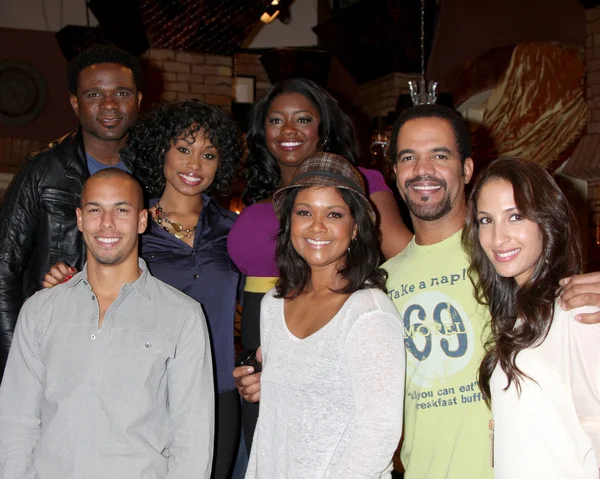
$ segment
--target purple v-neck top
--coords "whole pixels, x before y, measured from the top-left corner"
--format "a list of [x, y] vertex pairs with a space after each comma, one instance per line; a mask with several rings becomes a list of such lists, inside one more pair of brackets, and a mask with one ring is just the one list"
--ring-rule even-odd
[[[276, 216], [271, 202], [254, 204], [244, 208], [233, 225], [228, 236], [228, 251], [229, 255], [240, 271], [246, 276], [263, 277], [279, 277], [275, 257], [276, 239], [279, 227], [279, 221]], [[359, 167], [366, 180], [366, 185], [369, 195], [381, 191], [391, 191], [385, 182], [382, 174], [376, 170]]]

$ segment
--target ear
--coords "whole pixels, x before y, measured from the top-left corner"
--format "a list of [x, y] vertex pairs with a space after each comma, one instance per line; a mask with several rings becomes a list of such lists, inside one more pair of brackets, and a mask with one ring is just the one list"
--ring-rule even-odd
[[139, 111], [140, 107], [143, 95], [142, 96], [142, 92], [138, 91], [137, 94], [137, 103], [138, 109]]
[[356, 221], [354, 224], [352, 236], [352, 241], [354, 241], [357, 237], [358, 231], [358, 227], [356, 223]]
[[149, 214], [147, 209], [144, 209], [140, 211], [138, 219], [138, 233], [141, 234], [145, 232], [147, 228], [148, 224], [148, 216]]
[[468, 158], [464, 161], [463, 168], [463, 174], [465, 178], [465, 184], [469, 183], [473, 174], [474, 164], [472, 158]]
[[82, 211], [78, 206], [76, 209], [77, 225], [77, 227], [80, 232], [83, 232], [82, 225]]
[[79, 117], [79, 101], [77, 100], [77, 96], [73, 95], [70, 95], [69, 97], [69, 101], [73, 110], [77, 116], [78, 119]]

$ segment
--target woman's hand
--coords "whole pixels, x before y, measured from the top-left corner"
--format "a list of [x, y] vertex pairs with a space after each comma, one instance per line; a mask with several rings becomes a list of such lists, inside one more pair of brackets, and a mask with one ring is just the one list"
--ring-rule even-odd
[[63, 262], [59, 262], [52, 266], [49, 272], [45, 274], [42, 286], [45, 288], [51, 288], [57, 285], [67, 281], [73, 277], [73, 275], [77, 273], [76, 269], [67, 265], [67, 264]]
[[[234, 369], [232, 374], [236, 380], [236, 384], [239, 394], [248, 402], [255, 403], [259, 401], [260, 397], [260, 381], [261, 373], [254, 373], [254, 368], [247, 366], [239, 366]], [[256, 352], [256, 357], [258, 361], [262, 363], [262, 352], [260, 346]]]

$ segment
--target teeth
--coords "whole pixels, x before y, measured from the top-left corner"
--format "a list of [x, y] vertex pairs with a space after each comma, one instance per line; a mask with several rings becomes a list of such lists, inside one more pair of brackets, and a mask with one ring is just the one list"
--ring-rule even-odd
[[505, 258], [513, 255], [519, 252], [520, 250], [520, 248], [518, 248], [511, 251], [504, 253], [496, 253], [496, 255], [502, 258]]
[[331, 243], [331, 241], [320, 241], [309, 239], [307, 239], [307, 241], [309, 244], [318, 245], [325, 245]]
[[437, 185], [439, 186], [413, 186], [413, 189], [418, 190], [427, 191], [432, 190], [436, 190], [441, 188], [441, 186]]
[[194, 176], [190, 176], [182, 174], [180, 174], [181, 177], [190, 182], [199, 183], [201, 180], [202, 179]]
[[110, 244], [115, 243], [120, 240], [118, 239], [120, 238], [104, 238], [98, 237], [97, 239], [98, 241], [106, 244]]
[[302, 142], [281, 142], [280, 144], [285, 147], [291, 147], [298, 146], [302, 144]]

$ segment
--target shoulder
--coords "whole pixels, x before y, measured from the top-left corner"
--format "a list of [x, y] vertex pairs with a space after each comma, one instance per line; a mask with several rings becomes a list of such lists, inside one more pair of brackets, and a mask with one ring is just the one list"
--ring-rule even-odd
[[220, 217], [224, 224], [228, 224], [230, 228], [237, 219], [239, 215], [236, 213], [218, 204], [218, 202], [213, 198], [210, 199], [211, 210]]
[[181, 312], [190, 310], [197, 311], [202, 311], [201, 305], [189, 296], [150, 274], [148, 276], [148, 283], [150, 295], [150, 301], [154, 302], [164, 310], [173, 312], [174, 313], [178, 311]]
[[52, 159], [61, 159], [65, 158], [64, 153], [77, 147], [78, 143], [77, 131], [73, 131], [60, 138], [49, 143], [43, 147], [33, 151], [28, 157], [31, 162], [43, 162]]
[[255, 203], [244, 208], [235, 221], [234, 225], [234, 229], [262, 229], [280, 225], [273, 208], [272, 203]]
[[570, 309], [572, 310], [563, 310], [556, 301], [554, 314], [553, 327], [561, 327], [569, 329], [569, 330], [579, 332], [584, 335], [588, 333], [600, 334], [600, 323], [596, 324], [586, 324], [576, 321], [575, 317], [579, 314], [586, 314], [600, 312], [600, 308], [596, 306], [586, 306]]
[[392, 192], [386, 183], [382, 173], [377, 170], [358, 167], [358, 169], [363, 175], [365, 179], [366, 185], [367, 190], [369, 195], [382, 191]]
[[364, 317], [373, 315], [388, 316], [400, 320], [397, 310], [387, 294], [376, 288], [368, 288], [354, 292], [348, 299], [348, 311], [352, 317], [358, 320]]

